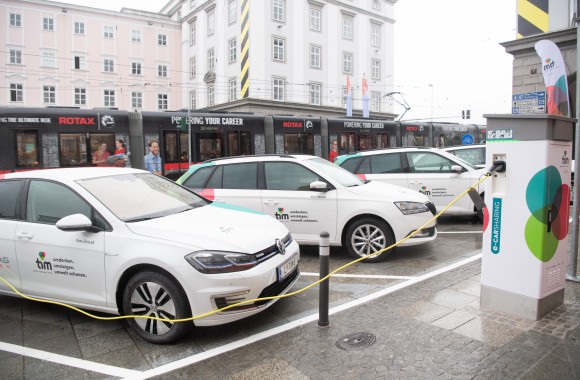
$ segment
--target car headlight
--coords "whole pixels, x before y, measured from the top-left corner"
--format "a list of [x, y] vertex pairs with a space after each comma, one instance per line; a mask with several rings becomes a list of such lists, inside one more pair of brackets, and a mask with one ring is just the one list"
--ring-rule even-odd
[[424, 203], [418, 202], [400, 201], [398, 202], [394, 202], [394, 203], [404, 215], [414, 214], [426, 212], [430, 212], [427, 206]]
[[242, 271], [247, 270], [257, 265], [259, 263], [253, 255], [233, 252], [207, 251], [200, 251], [186, 255], [185, 258], [195, 269], [202, 273], [208, 274], [227, 273]]

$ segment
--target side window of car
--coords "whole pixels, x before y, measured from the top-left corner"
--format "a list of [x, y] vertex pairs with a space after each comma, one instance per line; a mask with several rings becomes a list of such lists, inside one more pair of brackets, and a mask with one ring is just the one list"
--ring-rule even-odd
[[355, 174], [367, 174], [371, 173], [371, 169], [370, 158], [369, 156], [365, 156], [367, 157], [363, 157], [362, 161]]
[[252, 163], [245, 163], [224, 165], [223, 174], [223, 189], [257, 189], [257, 169], [258, 165], [257, 161]]
[[205, 185], [206, 188], [215, 189], [221, 189], [223, 181], [222, 182], [223, 172], [223, 167], [224, 166], [220, 165], [214, 171], [206, 186]]
[[199, 189], [204, 188], [208, 178], [213, 172], [216, 168], [216, 166], [210, 166], [208, 167], [203, 167], [196, 171], [184, 181], [183, 186], [187, 187], [191, 189]]
[[16, 219], [17, 215], [16, 209], [18, 197], [21, 192], [22, 185], [22, 181], [18, 180], [6, 180], [4, 181], [0, 181], [0, 219]]
[[27, 202], [26, 221], [33, 222], [54, 224], [63, 217], [74, 214], [82, 214], [91, 219], [91, 206], [87, 203], [77, 194], [67, 187], [50, 181], [33, 180], [30, 183], [28, 194]]
[[362, 157], [356, 157], [345, 160], [340, 166], [345, 169], [352, 173], [355, 173], [355, 171], [359, 165], [360, 161], [361, 161]]
[[371, 164], [371, 169], [370, 173], [374, 174], [393, 173], [403, 173], [401, 162], [400, 153], [391, 153], [389, 154], [384, 154], [369, 156]]
[[286, 162], [265, 162], [265, 172], [266, 188], [269, 190], [280, 190], [303, 191], [310, 191], [310, 183], [312, 182], [321, 180], [319, 176], [308, 169], [298, 164]]
[[444, 157], [434, 153], [426, 152], [409, 152], [407, 155], [411, 173], [451, 173], [451, 166], [456, 165], [456, 163]]

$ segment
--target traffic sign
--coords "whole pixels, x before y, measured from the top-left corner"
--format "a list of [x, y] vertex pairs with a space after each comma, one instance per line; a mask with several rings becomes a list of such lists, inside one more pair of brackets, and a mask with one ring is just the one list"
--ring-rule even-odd
[[537, 91], [528, 93], [514, 94], [512, 97], [512, 114], [539, 113], [546, 113], [546, 91]]

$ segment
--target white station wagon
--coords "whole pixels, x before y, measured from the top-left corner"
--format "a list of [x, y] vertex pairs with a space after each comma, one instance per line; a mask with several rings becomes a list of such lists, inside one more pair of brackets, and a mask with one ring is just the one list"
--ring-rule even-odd
[[[352, 255], [358, 258], [381, 250], [406, 237], [427, 223], [433, 216], [435, 209], [426, 196], [415, 191], [374, 181], [368, 182], [319, 157], [306, 155], [262, 155], [236, 157], [210, 160], [200, 164], [193, 165], [177, 182], [197, 191], [207, 198], [226, 202], [260, 211], [284, 223], [300, 244], [318, 244], [321, 231], [329, 232], [330, 246], [345, 246]], [[400, 246], [408, 246], [425, 243], [435, 240], [437, 233], [434, 221]], [[391, 252], [390, 250], [364, 260], [371, 263], [384, 260]]]
[[[34, 297], [62, 302], [81, 308], [116, 314], [149, 316], [170, 319], [181, 319], [206, 313], [246, 300], [284, 294], [298, 278], [299, 248], [284, 224], [258, 212], [207, 200], [167, 179], [141, 170], [125, 168], [72, 168], [43, 170], [0, 175], [0, 275], [21, 292]], [[249, 302], [191, 322], [172, 323], [140, 318], [128, 320], [132, 328], [144, 339], [153, 343], [168, 343], [177, 340], [192, 326], [217, 325], [237, 320], [257, 313], [276, 301]], [[14, 295], [4, 283], [0, 282], [0, 294]]]

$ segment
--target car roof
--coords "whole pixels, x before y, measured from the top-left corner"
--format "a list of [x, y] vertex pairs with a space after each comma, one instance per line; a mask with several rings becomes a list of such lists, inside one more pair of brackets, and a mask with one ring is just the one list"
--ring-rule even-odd
[[472, 144], [470, 145], [453, 146], [440, 148], [443, 150], [447, 151], [458, 150], [471, 149], [475, 148], [486, 147], [486, 144]]
[[149, 173], [143, 170], [130, 168], [108, 167], [76, 167], [74, 168], [60, 168], [25, 171], [5, 174], [4, 178], [8, 179], [25, 178], [51, 179], [56, 180], [73, 180], [93, 178], [120, 174], [135, 173]]
[[389, 148], [384, 148], [367, 150], [361, 151], [357, 151], [343, 155], [341, 155], [342, 157], [353, 156], [368, 155], [372, 155], [384, 153], [389, 152], [397, 152], [416, 151], [420, 150], [429, 151], [439, 151], [439, 149], [430, 147], [393, 147]]
[[283, 161], [287, 160], [296, 161], [304, 161], [312, 159], [319, 158], [318, 156], [309, 155], [301, 154], [265, 154], [261, 155], [254, 155], [238, 156], [218, 158], [207, 160], [200, 163], [198, 165], [208, 164], [209, 163], [222, 164], [236, 162], [247, 162], [270, 161]]

